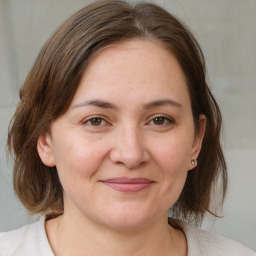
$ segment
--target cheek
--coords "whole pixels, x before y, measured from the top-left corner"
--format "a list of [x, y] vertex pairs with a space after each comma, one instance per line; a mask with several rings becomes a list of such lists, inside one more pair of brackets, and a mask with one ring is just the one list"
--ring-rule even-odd
[[161, 172], [162, 185], [161, 190], [161, 194], [168, 201], [167, 205], [173, 205], [178, 198], [183, 188], [187, 176], [192, 143], [190, 138], [184, 134], [183, 136], [176, 136], [170, 137], [164, 141], [159, 146], [155, 146], [155, 160]]
[[192, 141], [189, 137], [185, 135], [181, 136], [175, 136], [175, 135], [168, 138], [167, 138], [160, 143], [156, 144], [154, 148], [154, 152], [155, 158], [158, 164], [162, 166], [164, 170], [171, 174], [182, 172], [183, 170], [187, 171], [188, 170], [189, 162], [190, 157], [192, 148]]
[[97, 177], [97, 171], [99, 167], [103, 160], [104, 153], [98, 149], [101, 148], [99, 143], [89, 143], [90, 147], [86, 146], [88, 142], [82, 139], [74, 139], [70, 140], [66, 137], [65, 141], [62, 141], [58, 146], [58, 150], [56, 150], [56, 165], [60, 181], [62, 185], [64, 192], [64, 197], [69, 198], [64, 202], [73, 202], [78, 205], [80, 200], [84, 201], [83, 200], [86, 195], [90, 195], [91, 199], [94, 200], [92, 192], [94, 188], [94, 184]]
[[[66, 135], [65, 140], [61, 140], [56, 143], [56, 147], [54, 149], [56, 166], [60, 177], [61, 182], [67, 184], [71, 186], [93, 178], [94, 175], [104, 159], [107, 149], [103, 147], [101, 139], [91, 141], [81, 136], [70, 136]], [[63, 187], [65, 186], [63, 183]]]

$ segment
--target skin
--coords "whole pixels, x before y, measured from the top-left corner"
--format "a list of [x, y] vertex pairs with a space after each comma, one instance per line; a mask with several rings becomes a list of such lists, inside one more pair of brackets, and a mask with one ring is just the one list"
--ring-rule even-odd
[[[86, 255], [149, 255], [187, 255], [186, 237], [182, 232], [167, 225], [168, 210], [177, 200], [183, 188], [188, 172], [195, 167], [190, 160], [198, 158], [205, 127], [205, 116], [199, 115], [200, 129], [195, 133], [189, 94], [184, 74], [176, 58], [159, 43], [152, 41], [131, 40], [107, 47], [95, 55], [86, 69], [76, 94], [68, 111], [61, 117], [53, 122], [49, 133], [41, 135], [38, 140], [38, 151], [43, 163], [49, 166], [56, 166], [64, 192], [64, 215], [46, 222], [46, 229], [49, 241], [56, 255]], [[141, 178], [149, 180], [150, 184], [145, 188], [135, 192], [118, 190], [104, 183], [105, 179], [120, 178]]]

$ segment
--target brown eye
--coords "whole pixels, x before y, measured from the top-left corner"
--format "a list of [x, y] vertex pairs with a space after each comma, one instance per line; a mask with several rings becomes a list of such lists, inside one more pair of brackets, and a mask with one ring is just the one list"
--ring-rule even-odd
[[175, 122], [172, 118], [165, 116], [160, 115], [153, 117], [148, 124], [149, 125], [161, 128], [173, 126], [171, 125], [175, 124]]
[[164, 125], [166, 123], [167, 119], [164, 117], [157, 117], [152, 120], [155, 125]]
[[100, 126], [101, 125], [103, 121], [102, 118], [93, 118], [89, 120], [90, 124], [94, 126]]

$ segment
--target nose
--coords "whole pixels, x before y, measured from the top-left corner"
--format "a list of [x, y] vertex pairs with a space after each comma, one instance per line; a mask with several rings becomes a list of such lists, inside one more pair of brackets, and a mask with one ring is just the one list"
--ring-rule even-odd
[[142, 165], [146, 163], [150, 158], [150, 156], [147, 150], [146, 150], [144, 141], [143, 137], [135, 127], [133, 128], [128, 128], [120, 130], [115, 137], [113, 143], [113, 147], [110, 153], [110, 160], [115, 163], [118, 164], [122, 164], [126, 166], [127, 168], [132, 169]]

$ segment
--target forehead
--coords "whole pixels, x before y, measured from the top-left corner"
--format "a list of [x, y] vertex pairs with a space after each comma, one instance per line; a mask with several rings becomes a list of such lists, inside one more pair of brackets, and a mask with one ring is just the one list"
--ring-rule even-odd
[[[74, 98], [73, 103], [88, 97], [109, 97], [124, 98], [132, 100], [141, 97], [141, 100], [155, 100], [151, 97], [162, 97], [169, 93], [178, 98], [188, 95], [185, 76], [175, 56], [160, 43], [155, 41], [143, 40], [130, 40], [124, 42], [113, 44], [101, 50], [94, 55], [84, 73], [77, 92]], [[188, 99], [187, 97], [183, 98]]]

